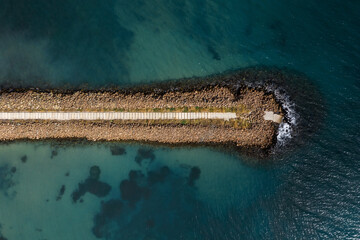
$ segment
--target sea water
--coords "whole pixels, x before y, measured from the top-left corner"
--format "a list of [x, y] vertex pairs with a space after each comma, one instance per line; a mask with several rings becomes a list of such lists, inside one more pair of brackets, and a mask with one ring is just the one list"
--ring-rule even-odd
[[[334, 0], [326, 1], [228, 1], [212, 0], [166, 1], [119, 0], [97, 1], [0, 0], [0, 79], [2, 87], [91, 87], [140, 85], [144, 83], [219, 73], [223, 71], [255, 66], [265, 66], [269, 68], [284, 68], [304, 76], [308, 83], [320, 94], [310, 96], [305, 100], [312, 105], [294, 114], [299, 119], [306, 119], [306, 134], [294, 134], [289, 141], [293, 145], [262, 160], [209, 147], [179, 147], [173, 148], [132, 143], [101, 143], [93, 144], [74, 142], [57, 143], [51, 142], [18, 142], [0, 145], [0, 239], [133, 239], [360, 239], [360, 122], [360, 66], [359, 2]], [[299, 82], [294, 82], [293, 94], [310, 92]], [[100, 169], [99, 177], [90, 176], [90, 170], [94, 165]], [[80, 189], [84, 190], [79, 198], [73, 198]]]

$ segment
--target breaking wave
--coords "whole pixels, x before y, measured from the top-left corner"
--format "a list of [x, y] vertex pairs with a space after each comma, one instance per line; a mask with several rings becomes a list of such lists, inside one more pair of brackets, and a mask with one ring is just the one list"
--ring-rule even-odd
[[296, 111], [295, 108], [295, 103], [291, 100], [289, 96], [285, 90], [278, 86], [274, 86], [276, 84], [266, 85], [265, 89], [269, 92], [273, 93], [276, 99], [281, 105], [281, 106], [285, 111], [285, 115], [284, 119], [279, 126], [277, 136], [277, 143], [278, 147], [280, 146], [284, 146], [293, 136], [294, 128], [297, 124], [299, 116]]

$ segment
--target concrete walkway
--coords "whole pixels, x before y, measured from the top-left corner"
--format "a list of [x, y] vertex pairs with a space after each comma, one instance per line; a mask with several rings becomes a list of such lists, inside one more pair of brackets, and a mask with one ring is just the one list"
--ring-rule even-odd
[[281, 123], [281, 122], [283, 118], [281, 115], [277, 114], [276, 114], [272, 111], [265, 111], [264, 118], [266, 120], [272, 121], [277, 123]]
[[179, 120], [202, 119], [220, 119], [227, 120], [237, 118], [236, 113], [229, 112], [225, 113], [211, 112], [171, 112], [167, 113], [151, 112], [0, 112], [0, 120]]

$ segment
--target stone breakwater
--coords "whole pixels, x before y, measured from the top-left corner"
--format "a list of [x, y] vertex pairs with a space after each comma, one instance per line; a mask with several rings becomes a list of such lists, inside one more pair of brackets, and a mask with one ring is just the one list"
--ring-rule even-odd
[[146, 113], [150, 116], [160, 113], [165, 116], [178, 115], [174, 113], [194, 113], [181, 116], [203, 116], [210, 113], [222, 113], [227, 116], [236, 116], [236, 118], [212, 119], [201, 118], [195, 119], [95, 119], [88, 120], [80, 119], [57, 120], [51, 119], [0, 119], [0, 140], [7, 141], [21, 139], [60, 139], [73, 138], [86, 139], [92, 141], [136, 141], [155, 142], [169, 144], [211, 144], [234, 145], [245, 148], [255, 148], [266, 149], [274, 144], [279, 124], [269, 120], [269, 113], [281, 120], [284, 112], [273, 95], [260, 88], [253, 88], [213, 82], [205, 82], [191, 86], [181, 87], [177, 85], [147, 86], [143, 88], [130, 88], [119, 90], [69, 90], [9, 89], [0, 91], [0, 111], [4, 117], [9, 112], [11, 116], [20, 115], [15, 113], [20, 113], [24, 116], [28, 113], [46, 113], [42, 116], [64, 112], [82, 113], [117, 113], [120, 117], [121, 113]]

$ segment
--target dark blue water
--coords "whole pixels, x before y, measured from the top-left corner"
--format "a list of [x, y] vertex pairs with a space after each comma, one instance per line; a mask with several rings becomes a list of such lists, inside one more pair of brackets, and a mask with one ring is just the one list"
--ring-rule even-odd
[[360, 31], [360, 1], [229, 1], [207, 0], [177, 1], [67, 0], [61, 1], [47, 0], [25, 1], [0, 0], [0, 81], [3, 86], [80, 87], [119, 86], [195, 76], [203, 76], [224, 71], [255, 66], [266, 66], [270, 68], [286, 68], [284, 74], [295, 72], [299, 77], [287, 82], [297, 110], [298, 135], [294, 134], [288, 145], [267, 159], [259, 160], [209, 148], [176, 148], [131, 144], [89, 144], [15, 143], [0, 146], [0, 239], [16, 240], [37, 239], [297, 239], [360, 239], [360, 232]]

